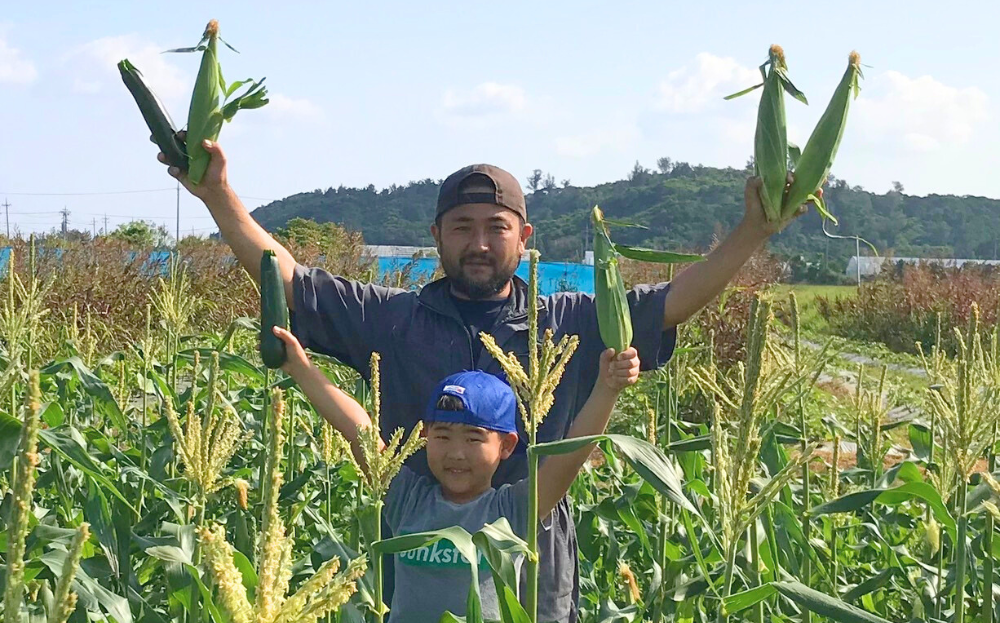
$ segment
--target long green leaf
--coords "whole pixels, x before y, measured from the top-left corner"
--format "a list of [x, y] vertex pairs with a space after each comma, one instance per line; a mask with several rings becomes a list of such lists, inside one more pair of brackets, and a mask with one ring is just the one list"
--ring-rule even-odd
[[108, 477], [104, 475], [102, 469], [94, 460], [75, 428], [62, 427], [58, 429], [39, 430], [39, 439], [48, 447], [91, 477], [105, 489], [121, 501], [135, 514], [136, 510]]
[[0, 413], [0, 475], [11, 468], [17, 449], [21, 432], [22, 425], [21, 421], [5, 413]]
[[673, 502], [693, 514], [700, 517], [699, 511], [684, 494], [682, 481], [675, 467], [660, 449], [643, 440], [624, 435], [607, 434], [569, 439], [536, 445], [529, 448], [529, 453], [545, 456], [570, 453], [592, 443], [605, 441], [611, 443], [621, 455], [644, 480]]
[[614, 250], [620, 255], [627, 258], [639, 261], [668, 264], [679, 263], [688, 263], [704, 261], [705, 257], [699, 254], [690, 254], [658, 250], [621, 244], [617, 243], [612, 243]]
[[810, 516], [821, 516], [827, 514], [854, 512], [866, 507], [875, 502], [893, 506], [916, 498], [926, 502], [930, 507], [937, 521], [948, 530], [950, 535], [955, 538], [957, 527], [955, 520], [948, 511], [938, 492], [932, 485], [922, 482], [911, 482], [898, 487], [887, 489], [872, 489], [855, 492], [817, 506], [810, 510]]
[[111, 418], [117, 428], [123, 431], [128, 429], [128, 424], [120, 408], [109, 387], [86, 366], [79, 357], [71, 357], [53, 363], [40, 370], [40, 374], [44, 376], [54, 376], [64, 371], [77, 378], [86, 393], [95, 399], [95, 406], [103, 413]]
[[770, 583], [776, 590], [790, 600], [814, 613], [839, 623], [891, 623], [890, 621], [833, 597], [810, 588], [798, 582], [788, 581]]
[[464, 620], [470, 623], [483, 623], [483, 619], [479, 591], [478, 561], [477, 550], [470, 534], [458, 525], [443, 529], [403, 535], [372, 543], [371, 548], [375, 555], [390, 554], [395, 554], [431, 545], [443, 539], [450, 541], [469, 562], [469, 566], [472, 579], [467, 600], [467, 611]]

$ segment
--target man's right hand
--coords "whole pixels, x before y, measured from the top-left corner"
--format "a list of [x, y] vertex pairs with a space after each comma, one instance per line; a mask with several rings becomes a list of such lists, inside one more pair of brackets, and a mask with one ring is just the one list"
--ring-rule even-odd
[[[210, 156], [210, 163], [200, 183], [196, 185], [191, 182], [186, 173], [182, 173], [178, 167], [168, 166], [168, 173], [179, 181], [191, 194], [207, 203], [213, 198], [220, 197], [229, 192], [226, 157], [219, 144], [205, 139], [202, 146]], [[166, 164], [166, 156], [161, 152], [157, 157], [160, 162]], [[186, 138], [186, 131], [182, 131], [177, 134], [183, 142]]]

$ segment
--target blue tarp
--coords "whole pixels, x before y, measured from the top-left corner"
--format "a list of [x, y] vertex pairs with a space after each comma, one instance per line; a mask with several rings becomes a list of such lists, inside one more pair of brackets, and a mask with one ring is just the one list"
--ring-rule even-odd
[[[541, 295], [546, 295], [561, 291], [577, 291], [592, 294], [594, 289], [593, 267], [588, 265], [556, 262], [539, 262], [539, 290]], [[409, 258], [391, 257], [379, 257], [379, 275], [401, 270], [410, 264], [414, 265], [412, 270], [415, 278], [422, 279], [429, 278], [438, 266], [438, 258], [423, 258], [414, 260]], [[528, 275], [528, 261], [522, 261], [516, 273], [520, 277], [526, 280]]]
[[[539, 262], [539, 289], [542, 296], [561, 291], [576, 291], [593, 294], [594, 290], [593, 267], [588, 265], [554, 262]], [[415, 260], [410, 258], [392, 257], [379, 257], [378, 262], [379, 274], [382, 275], [403, 269], [413, 263], [413, 276], [417, 279], [423, 281], [431, 277], [438, 265], [438, 258], [423, 258]], [[170, 251], [154, 251], [147, 255], [142, 268], [143, 272], [168, 276]], [[1, 247], [0, 252], [0, 275], [5, 275], [11, 255], [11, 247]], [[528, 261], [521, 261], [516, 274], [526, 280], [528, 273]], [[45, 252], [54, 253], [59, 259], [63, 253], [63, 248], [43, 249], [39, 248], [39, 253]], [[139, 254], [132, 251], [129, 255], [129, 261], [134, 260]]]

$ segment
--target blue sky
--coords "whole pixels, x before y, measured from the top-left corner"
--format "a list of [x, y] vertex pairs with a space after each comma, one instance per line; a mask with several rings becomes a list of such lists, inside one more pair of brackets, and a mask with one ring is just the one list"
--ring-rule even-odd
[[[266, 76], [273, 102], [262, 110], [241, 112], [219, 137], [230, 158], [230, 180], [250, 209], [289, 194], [340, 185], [382, 187], [415, 179], [440, 178], [468, 163], [491, 161], [524, 180], [534, 167], [581, 186], [624, 178], [636, 160], [651, 168], [659, 157], [717, 166], [742, 166], [752, 151], [756, 96], [723, 103], [721, 96], [750, 84], [771, 42], [784, 45], [794, 81], [810, 97], [811, 107], [788, 101], [790, 138], [803, 145], [844, 69], [848, 52], [857, 48], [866, 67], [861, 97], [855, 104], [833, 174], [879, 193], [898, 179], [910, 194], [951, 193], [999, 198], [1000, 43], [993, 30], [1000, 12], [992, 2], [770, 2], [766, 11], [752, 2], [415, 2], [286, 2], [200, 2], [6, 3], [0, 17], [0, 203], [10, 201], [11, 228], [41, 232], [59, 224], [59, 209], [68, 208], [71, 228], [115, 226], [134, 218], [152, 219], [174, 229], [175, 194], [170, 190], [140, 193], [44, 196], [40, 193], [100, 193], [173, 188], [173, 182], [157, 162], [140, 115], [116, 73], [115, 62], [127, 55], [145, 74], [181, 124], [198, 65], [197, 55], [160, 55], [163, 49], [194, 44], [209, 18], [219, 19], [223, 36], [242, 53], [221, 55], [227, 79]], [[181, 232], [207, 234], [215, 229], [203, 205], [181, 191]]]

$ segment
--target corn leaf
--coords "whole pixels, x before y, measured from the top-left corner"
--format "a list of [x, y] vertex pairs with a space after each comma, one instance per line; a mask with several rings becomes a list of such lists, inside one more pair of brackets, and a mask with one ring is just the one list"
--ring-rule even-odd
[[699, 254], [689, 254], [658, 250], [615, 243], [611, 243], [614, 249], [620, 256], [639, 261], [668, 264], [673, 263], [687, 263], [703, 261], [705, 257]]
[[852, 512], [866, 507], [875, 502], [893, 506], [915, 499], [925, 502], [930, 508], [934, 516], [941, 525], [947, 529], [952, 538], [956, 538], [957, 523], [944, 504], [940, 494], [932, 485], [922, 482], [911, 482], [900, 486], [887, 489], [872, 489], [855, 492], [817, 506], [810, 511], [810, 516], [815, 517], [830, 514]]
[[478, 569], [476, 547], [470, 534], [460, 526], [453, 526], [445, 529], [408, 534], [372, 543], [371, 548], [376, 555], [387, 554], [396, 554], [431, 545], [446, 538], [469, 562], [469, 566], [472, 578], [467, 603], [467, 612], [464, 620], [470, 623], [483, 623], [479, 590]]
[[793, 581], [770, 583], [777, 591], [790, 600], [814, 613], [839, 623], [891, 623], [890, 621], [856, 607], [829, 595], [810, 588], [803, 584]]
[[559, 441], [537, 444], [528, 449], [529, 453], [545, 456], [570, 453], [595, 442], [609, 442], [614, 446], [618, 454], [628, 462], [639, 475], [655, 489], [679, 506], [699, 517], [700, 513], [686, 496], [681, 478], [676, 469], [660, 449], [644, 440], [624, 435], [607, 434], [566, 439]]
[[763, 87], [764, 83], [763, 82], [724, 97], [723, 99], [728, 101], [739, 97], [747, 94], [759, 88]]

